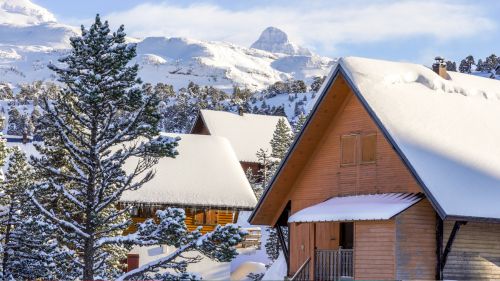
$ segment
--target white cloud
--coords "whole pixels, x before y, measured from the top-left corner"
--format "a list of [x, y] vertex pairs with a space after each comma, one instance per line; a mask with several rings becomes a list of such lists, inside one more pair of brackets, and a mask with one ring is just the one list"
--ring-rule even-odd
[[180, 6], [167, 3], [152, 3], [142, 4], [126, 11], [113, 13], [103, 16], [113, 24], [124, 23], [129, 35], [137, 37], [156, 36], [178, 36], [206, 40], [222, 40], [248, 46], [255, 40], [263, 29], [268, 26], [276, 26], [287, 32], [292, 41], [309, 46], [315, 46], [324, 50], [333, 50], [338, 42], [359, 43], [377, 42], [389, 39], [409, 38], [413, 36], [429, 36], [441, 41], [472, 36], [481, 31], [496, 29], [495, 22], [485, 16], [483, 12], [477, 7], [455, 1], [365, 1], [343, 2], [322, 0], [313, 2], [306, 1], [278, 7], [272, 5], [255, 7], [244, 10], [232, 10], [212, 4], [195, 4], [187, 6]]

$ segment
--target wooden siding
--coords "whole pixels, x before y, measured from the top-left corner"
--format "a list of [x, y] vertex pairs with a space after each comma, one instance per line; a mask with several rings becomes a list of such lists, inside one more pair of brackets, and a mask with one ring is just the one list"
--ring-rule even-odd
[[373, 280], [394, 280], [395, 276], [395, 220], [386, 221], [364, 222], [360, 221], [354, 223], [354, 278], [358, 280], [368, 279]]
[[190, 133], [193, 134], [206, 135], [210, 135], [210, 133], [206, 125], [203, 121], [200, 112], [196, 119], [194, 126], [192, 128]]
[[292, 276], [300, 267], [307, 259], [310, 255], [311, 250], [310, 248], [310, 244], [313, 239], [310, 234], [311, 230], [311, 224], [305, 223], [294, 223], [290, 225], [290, 268], [289, 275]]
[[[314, 136], [320, 139], [301, 170], [297, 171], [298, 176], [295, 181], [289, 183], [292, 187], [286, 199], [279, 203], [291, 201], [292, 214], [307, 207], [318, 203], [335, 196], [381, 193], [390, 192], [421, 192], [421, 189], [392, 147], [382, 134], [357, 98], [349, 92], [338, 114], [330, 118], [329, 124], [321, 135]], [[395, 277], [394, 244], [390, 245], [389, 241], [384, 242], [389, 248], [371, 252], [369, 248], [365, 248], [364, 237], [359, 231], [369, 230], [368, 223], [362, 224], [357, 229], [360, 240], [361, 252], [355, 254], [361, 263], [358, 268], [360, 276], [375, 278], [379, 276], [386, 278]], [[348, 134], [376, 135], [376, 163], [349, 165], [340, 165], [341, 137]], [[303, 255], [310, 249], [303, 249], [302, 245], [306, 245], [305, 241], [312, 238], [308, 224], [298, 226], [295, 224], [291, 226], [290, 265], [290, 273], [293, 274], [308, 257]], [[316, 224], [315, 246], [319, 248], [338, 248], [338, 225], [332, 223], [328, 226]], [[387, 239], [387, 234], [394, 240], [395, 231], [394, 222], [387, 224], [378, 221], [375, 226], [390, 231], [386, 234], [380, 234], [382, 239]], [[369, 262], [373, 258], [375, 263], [384, 262], [382, 272], [373, 271], [373, 276], [369, 275], [370, 271]], [[387, 269], [387, 262], [391, 262], [392, 270]], [[371, 231], [366, 238], [374, 240], [378, 237], [370, 237]], [[357, 157], [361, 157], [361, 151], [357, 151]], [[350, 91], [347, 87], [342, 89], [346, 91]], [[358, 144], [357, 149], [362, 149]], [[435, 237], [431, 240], [435, 243]]]
[[[454, 242], [446, 264], [444, 270], [444, 279], [465, 280], [477, 279], [500, 280], [500, 224], [493, 224], [474, 222], [469, 222], [461, 227]], [[450, 221], [446, 221], [444, 227], [444, 235], [443, 244], [446, 244], [454, 222]]]
[[396, 217], [396, 279], [401, 280], [413, 280], [417, 279], [422, 280], [430, 280], [435, 278], [437, 258], [436, 255], [436, 213], [427, 199], [424, 199]]
[[248, 162], [240, 161], [240, 164], [244, 172], [246, 173], [249, 168], [252, 170], [252, 174], [257, 177], [259, 177], [263, 174], [262, 173], [258, 171], [262, 168], [261, 167], [259, 163]]
[[[186, 216], [185, 222], [187, 226], [188, 230], [192, 231], [196, 229], [197, 227], [201, 226], [203, 227], [201, 231], [202, 233], [206, 233], [214, 230], [216, 225], [203, 225], [195, 224], [195, 214], [191, 208], [185, 208]], [[225, 225], [231, 223], [236, 223], [238, 215], [238, 211], [228, 210], [221, 210], [217, 209], [217, 224], [221, 225]], [[126, 230], [126, 233], [134, 233], [137, 229], [137, 224], [143, 222], [148, 218], [140, 217], [132, 217], [133, 224]]]
[[[420, 187], [392, 147], [379, 130], [359, 101], [352, 94], [337, 120], [332, 120], [331, 124], [314, 152], [295, 183], [290, 196], [292, 203], [296, 201], [308, 202], [312, 205], [323, 201], [331, 197], [338, 196], [392, 192], [421, 192]], [[340, 165], [340, 144], [341, 136], [350, 134], [357, 133], [364, 135], [376, 133], [376, 162], [370, 164]]]

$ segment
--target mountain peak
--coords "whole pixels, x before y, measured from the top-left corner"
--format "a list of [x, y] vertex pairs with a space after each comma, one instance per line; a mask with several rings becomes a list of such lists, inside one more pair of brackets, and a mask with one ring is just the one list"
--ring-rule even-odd
[[0, 0], [0, 24], [5, 25], [14, 25], [18, 26], [35, 25], [51, 22], [56, 22], [55, 16], [46, 9], [40, 6], [35, 4], [29, 0]]
[[288, 36], [284, 31], [278, 28], [270, 26], [266, 28], [261, 34], [257, 41], [254, 42], [251, 46], [251, 48], [258, 49], [274, 53], [282, 53], [290, 55], [311, 55], [311, 53], [308, 49], [298, 46], [294, 44], [289, 41]]

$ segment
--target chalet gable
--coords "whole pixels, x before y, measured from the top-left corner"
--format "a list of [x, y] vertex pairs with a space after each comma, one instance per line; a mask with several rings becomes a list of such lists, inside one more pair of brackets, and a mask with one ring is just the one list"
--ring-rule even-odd
[[271, 151], [270, 143], [277, 124], [280, 119], [285, 120], [286, 124], [291, 127], [285, 117], [279, 116], [264, 115], [244, 113], [238, 114], [228, 112], [202, 109], [200, 112], [191, 131], [191, 134], [203, 134], [224, 137], [228, 139], [233, 147], [240, 162], [253, 163], [259, 163], [256, 154], [260, 148]]

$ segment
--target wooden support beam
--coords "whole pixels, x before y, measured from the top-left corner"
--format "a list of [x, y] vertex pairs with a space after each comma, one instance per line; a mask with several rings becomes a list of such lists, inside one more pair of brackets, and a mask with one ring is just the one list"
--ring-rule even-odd
[[279, 242], [287, 263], [287, 267], [289, 267], [289, 253], [288, 246], [287, 246], [283, 231], [281, 227], [279, 225], [275, 227], [277, 231]]
[[440, 264], [441, 268], [441, 276], [447, 261], [447, 259], [453, 245], [453, 243], [459, 230], [461, 226], [466, 224], [468, 222], [464, 221], [456, 221], [454, 224], [453, 228], [448, 239], [446, 246], [442, 255]]
[[435, 279], [438, 280], [442, 280], [443, 276], [442, 277], [442, 272], [441, 259], [443, 251], [443, 221], [440, 216], [436, 213], [436, 259], [437, 263], [436, 268], [436, 272]]

